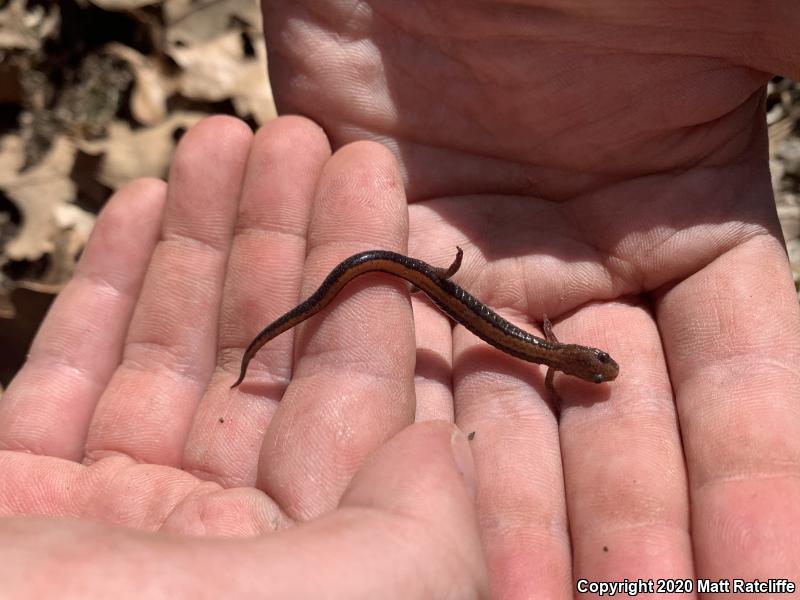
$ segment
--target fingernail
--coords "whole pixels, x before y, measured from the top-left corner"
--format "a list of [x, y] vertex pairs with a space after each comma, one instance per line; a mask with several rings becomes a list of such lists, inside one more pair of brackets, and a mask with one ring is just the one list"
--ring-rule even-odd
[[472, 498], [475, 498], [477, 490], [477, 484], [474, 463], [469, 441], [462, 431], [458, 427], [454, 426], [451, 435], [451, 448], [456, 465], [461, 475]]

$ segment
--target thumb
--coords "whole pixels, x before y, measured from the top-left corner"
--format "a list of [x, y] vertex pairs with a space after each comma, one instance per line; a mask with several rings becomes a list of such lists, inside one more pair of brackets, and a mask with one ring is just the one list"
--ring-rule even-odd
[[11, 582], [11, 589], [37, 597], [54, 595], [30, 591], [58, 588], [60, 597], [105, 598], [197, 596], [235, 598], [243, 597], [312, 598], [488, 598], [487, 579], [473, 503], [474, 474], [469, 443], [457, 428], [444, 422], [427, 422], [410, 426], [381, 447], [358, 472], [336, 510], [310, 522], [262, 536], [234, 539], [183, 537], [113, 528], [97, 523], [72, 519], [22, 519], [0, 524], [0, 549], [9, 547], [16, 562], [0, 560], [0, 574], [21, 573], [20, 561], [30, 573], [57, 571], [46, 578], [24, 575]]
[[481, 548], [474, 502], [474, 469], [468, 440], [454, 425], [440, 421], [414, 424], [398, 434], [377, 450], [356, 474], [336, 510], [317, 519], [267, 537], [254, 555], [261, 565], [270, 565], [269, 587], [264, 589], [277, 597], [316, 598], [323, 589], [330, 598], [488, 598], [487, 575]]
[[[415, 591], [419, 597], [479, 597], [488, 595], [486, 569], [484, 564], [474, 503], [476, 487], [474, 466], [469, 443], [458, 427], [443, 421], [416, 423], [402, 431], [376, 451], [357, 473], [340, 501], [339, 513], [369, 515], [360, 525], [353, 521], [354, 529], [365, 528], [371, 541], [364, 546], [363, 565], [368, 576], [396, 582], [398, 590]], [[380, 539], [385, 544], [378, 554], [375, 541]]]
[[403, 513], [414, 513], [421, 504], [430, 517], [430, 511], [442, 510], [448, 513], [453, 509], [452, 503], [457, 503], [460, 510], [472, 511], [476, 489], [474, 464], [469, 443], [463, 433], [455, 426], [444, 421], [432, 421], [415, 424], [405, 429], [377, 450], [356, 474], [341, 500], [340, 507], [380, 507], [387, 510]]

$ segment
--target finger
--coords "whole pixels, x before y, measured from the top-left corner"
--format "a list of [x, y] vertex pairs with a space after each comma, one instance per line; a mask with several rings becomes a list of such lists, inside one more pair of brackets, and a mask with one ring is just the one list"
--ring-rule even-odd
[[245, 536], [259, 535], [291, 524], [272, 501], [261, 492], [252, 488], [221, 489], [216, 483], [202, 482], [184, 471], [159, 465], [137, 463], [129, 457], [119, 455], [87, 465], [54, 457], [34, 455], [18, 452], [0, 451], [0, 468], [3, 475], [3, 484], [0, 488], [0, 517], [32, 515], [78, 517], [113, 525], [149, 531], [169, 532], [176, 535]]
[[556, 376], [555, 384], [564, 399], [560, 422], [561, 452], [564, 470], [573, 564], [573, 581], [622, 581], [655, 580], [666, 577], [682, 580], [694, 577], [689, 522], [688, 491], [678, 422], [658, 330], [649, 314], [642, 308], [616, 304], [586, 307], [566, 321], [557, 325], [557, 334], [561, 339], [586, 340], [607, 350], [620, 363], [620, 375], [615, 381], [603, 386], [595, 386], [567, 377]]
[[[435, 598], [444, 597], [486, 597], [487, 581], [474, 507], [474, 497], [476, 489], [475, 470], [469, 443], [465, 435], [451, 425], [440, 421], [416, 424], [403, 431], [378, 450], [356, 475], [343, 497], [335, 518], [354, 519], [348, 512], [377, 511], [388, 517], [372, 527], [360, 522], [370, 536], [387, 537], [395, 548], [397, 540], [406, 540], [400, 547], [405, 557], [386, 555], [380, 558], [367, 548], [370, 544], [357, 544], [365, 549], [363, 557], [372, 566], [365, 571], [375, 584], [393, 579], [398, 574], [397, 589], [415, 590], [411, 597]], [[398, 572], [397, 565], [409, 565], [420, 577]]]
[[[483, 560], [473, 504], [475, 477], [468, 442], [462, 432], [443, 422], [427, 422], [409, 427], [378, 450], [356, 475], [343, 497], [338, 510], [323, 518], [280, 535], [292, 545], [279, 546], [279, 538], [273, 538], [274, 546], [268, 556], [279, 560], [283, 595], [292, 595], [294, 581], [306, 581], [309, 593], [315, 589], [332, 589], [345, 583], [348, 587], [340, 588], [342, 597], [361, 597], [364, 590], [392, 590], [390, 596], [409, 598], [468, 598], [487, 597], [486, 569]], [[308, 579], [307, 563], [302, 557], [322, 556], [312, 579]], [[358, 565], [359, 577], [342, 579], [341, 573], [352, 568], [347, 565]]]
[[[442, 314], [429, 299], [416, 296], [412, 298], [416, 344], [417, 344], [414, 381], [416, 404], [415, 421], [442, 420], [453, 422], [454, 416], [452, 385], [452, 326], [447, 317]], [[431, 264], [445, 264], [440, 261], [430, 259]]]
[[[339, 295], [331, 307], [300, 327], [295, 346], [296, 360], [292, 381], [269, 427], [261, 455], [259, 484], [293, 516], [304, 519], [335, 506], [352, 476], [370, 452], [412, 421], [414, 410], [412, 380], [414, 353], [413, 327], [405, 283], [381, 274], [367, 274], [350, 283]], [[375, 143], [357, 143], [338, 151], [325, 166], [317, 191], [308, 234], [309, 251], [304, 274], [302, 298], [308, 297], [335, 265], [356, 252], [378, 248], [404, 251], [407, 233], [407, 213], [401, 180], [393, 155]]]
[[538, 366], [518, 360], [490, 347], [461, 327], [454, 330], [455, 363], [454, 368], [456, 422], [462, 431], [475, 433], [471, 443], [479, 483], [478, 514], [493, 592], [499, 597], [559, 598], [571, 596], [570, 549], [557, 423], [552, 411], [542, 396], [543, 370]]
[[800, 376], [800, 316], [783, 245], [770, 236], [755, 237], [716, 259], [713, 263], [666, 293], [657, 308], [679, 413], [690, 486], [692, 528], [697, 577], [718, 579], [734, 573], [746, 580], [783, 577], [800, 572], [800, 552], [795, 541], [800, 538]]
[[244, 167], [252, 134], [243, 122], [226, 117], [212, 117], [198, 124], [186, 134], [179, 145], [172, 165], [161, 238], [154, 252], [136, 309], [129, 328], [122, 360], [98, 406], [89, 433], [87, 456], [93, 460], [111, 453], [124, 453], [141, 461], [169, 465], [179, 465], [187, 434], [196, 407], [213, 371], [216, 354], [219, 304]]
[[114, 369], [119, 363], [124, 338], [158, 234], [166, 192], [163, 182], [152, 180], [139, 180], [119, 190], [102, 210], [73, 277], [55, 301], [34, 341], [27, 361], [0, 401], [0, 447], [75, 460], [82, 459], [91, 415]]
[[[380, 449], [358, 473], [338, 510], [314, 522], [265, 536], [236, 539], [149, 535], [120, 528], [107, 528], [90, 521], [66, 520], [5, 519], [0, 525], [0, 548], [14, 549], [0, 555], [0, 577], [4, 582], [4, 591], [11, 597], [54, 597], [79, 588], [81, 597], [126, 597], [141, 589], [142, 572], [146, 571], [149, 595], [237, 597], [316, 598], [322, 595], [345, 598], [488, 598], [486, 577], [469, 486], [461, 479], [471, 479], [469, 448], [464, 436], [444, 423], [427, 423], [408, 428]], [[51, 577], [36, 576], [47, 571]]]
[[[412, 302], [417, 350], [415, 371], [416, 421], [441, 419], [453, 422], [454, 416], [452, 380], [453, 340], [453, 324], [424, 293], [412, 294]], [[457, 238], [448, 234], [450, 226], [437, 215], [436, 211], [426, 204], [416, 204], [408, 207], [414, 236], [410, 240], [410, 254], [440, 268], [448, 267], [453, 264], [457, 249]], [[461, 282], [473, 258], [464, 255], [460, 268], [449, 278]]]
[[220, 318], [220, 367], [212, 385], [200, 404], [186, 447], [184, 468], [205, 479], [211, 479], [228, 487], [255, 485], [259, 452], [267, 426], [291, 376], [293, 331], [279, 337], [263, 348], [252, 361], [246, 381], [234, 392], [229, 389], [231, 381], [238, 375], [242, 349], [262, 327], [300, 302], [299, 291], [306, 251], [306, 234], [311, 202], [320, 172], [330, 152], [324, 132], [312, 122], [298, 117], [282, 117], [269, 122], [256, 134], [248, 161], [236, 229], [231, 249]]

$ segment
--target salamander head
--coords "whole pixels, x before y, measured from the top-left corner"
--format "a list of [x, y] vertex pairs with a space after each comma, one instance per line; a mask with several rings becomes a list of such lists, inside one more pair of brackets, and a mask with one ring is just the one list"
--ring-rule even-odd
[[569, 345], [569, 359], [558, 367], [565, 373], [593, 383], [601, 383], [614, 380], [618, 376], [619, 366], [610, 356], [607, 352], [599, 349], [575, 345]]

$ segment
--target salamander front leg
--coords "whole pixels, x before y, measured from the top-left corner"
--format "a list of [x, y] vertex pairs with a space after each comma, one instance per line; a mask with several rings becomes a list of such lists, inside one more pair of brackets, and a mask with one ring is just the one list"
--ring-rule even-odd
[[[554, 386], [554, 379], [555, 369], [552, 367], [548, 367], [545, 379], [545, 388], [547, 390], [556, 412], [556, 416], [560, 416], [560, 411], [561, 399]], [[542, 328], [547, 340], [554, 343], [559, 343], [557, 338], [552, 330], [552, 325], [546, 314], [543, 314]]]

